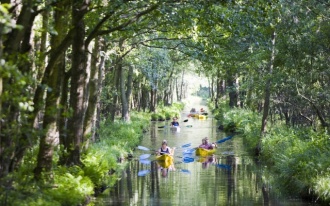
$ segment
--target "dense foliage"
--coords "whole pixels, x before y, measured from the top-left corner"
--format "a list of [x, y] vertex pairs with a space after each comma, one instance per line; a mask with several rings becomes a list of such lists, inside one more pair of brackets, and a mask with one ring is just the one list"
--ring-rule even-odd
[[2, 181], [0, 200], [1, 205], [77, 205], [89, 203], [91, 196], [99, 193], [116, 182], [121, 172], [125, 167], [126, 162], [122, 160], [127, 159], [132, 152], [132, 149], [138, 144], [144, 132], [148, 129], [150, 120], [150, 114], [132, 114], [132, 123], [123, 123], [117, 120], [113, 123], [107, 122], [102, 122], [99, 131], [100, 137], [106, 137], [90, 145], [87, 151], [85, 151], [81, 158], [83, 164], [82, 168], [78, 166], [66, 167], [57, 164], [60, 153], [57, 154], [52, 163], [54, 166], [52, 173], [45, 173], [43, 182], [36, 182], [33, 178], [33, 170], [37, 160], [36, 155], [38, 148], [33, 148], [28, 151], [20, 167], [14, 172], [6, 176]]
[[[133, 122], [131, 115], [132, 111], [153, 112], [152, 119], [167, 119], [176, 114], [158, 110], [163, 105], [167, 106], [186, 97], [190, 85], [186, 79], [188, 72], [207, 77], [209, 82], [210, 105], [219, 111], [217, 116], [221, 117], [222, 100], [226, 100], [226, 108], [244, 108], [252, 117], [231, 122], [227, 130], [253, 131], [256, 153], [275, 161], [278, 157], [266, 152], [274, 138], [269, 136], [275, 128], [269, 127], [278, 124], [289, 129], [307, 128], [309, 132], [313, 130], [312, 139], [305, 138], [300, 132], [293, 136], [306, 143], [298, 151], [307, 154], [298, 157], [304, 159], [314, 145], [320, 152], [328, 133], [330, 122], [329, 63], [329, 2], [316, 0], [275, 1], [187, 0], [139, 0], [135, 1], [117, 0], [104, 1], [74, 0], [15, 1], [5, 0], [0, 5], [0, 180], [6, 188], [14, 187], [14, 183], [6, 179], [25, 169], [28, 156], [33, 161], [28, 167], [33, 179], [40, 182], [65, 181], [48, 176], [60, 168], [70, 167], [87, 168], [72, 175], [64, 175], [68, 179], [90, 185], [88, 181], [79, 177], [81, 172], [94, 173], [90, 158], [84, 159], [89, 151], [97, 157], [105, 155], [93, 149], [95, 141], [113, 143], [109, 135], [125, 132], [115, 147], [132, 147], [137, 140], [130, 143], [126, 138], [136, 136], [133, 131], [121, 131], [120, 127], [113, 126], [112, 130], [100, 134], [101, 122], [111, 125], [120, 117], [122, 124]], [[327, 199], [327, 192], [323, 183], [316, 179], [313, 187], [320, 197]], [[256, 114], [260, 116], [251, 127], [248, 123]], [[284, 158], [298, 159], [291, 150]], [[321, 161], [318, 165], [327, 171], [327, 164]], [[108, 167], [114, 163], [102, 163], [100, 168]], [[113, 149], [113, 156], [119, 155], [117, 149]], [[311, 159], [319, 159], [316, 151]], [[227, 121], [227, 115], [221, 121]], [[86, 195], [92, 191], [86, 189]]]
[[[288, 195], [294, 197], [301, 197], [310, 200], [322, 202], [327, 204], [330, 199], [329, 192], [330, 188], [328, 184], [330, 174], [328, 168], [330, 167], [328, 157], [330, 154], [330, 144], [328, 134], [322, 131], [316, 132], [310, 128], [297, 128], [287, 127], [284, 121], [278, 121], [272, 124], [268, 132], [265, 136], [262, 141], [263, 148], [259, 159], [265, 167], [262, 171], [263, 177], [263, 183], [271, 186], [272, 190], [279, 194]], [[235, 133], [241, 134], [240, 135], [252, 154], [254, 154], [256, 146], [258, 145], [261, 122], [261, 115], [248, 109], [231, 109], [224, 107], [215, 111], [220, 125], [224, 125], [224, 131], [231, 123], [235, 123]]]

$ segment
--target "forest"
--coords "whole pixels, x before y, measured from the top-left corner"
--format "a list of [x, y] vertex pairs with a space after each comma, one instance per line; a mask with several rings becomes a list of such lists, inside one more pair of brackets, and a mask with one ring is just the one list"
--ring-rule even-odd
[[[315, 180], [318, 184], [301, 186], [305, 192], [312, 188], [313, 194], [322, 199], [330, 201], [329, 170], [330, 163], [326, 161], [330, 146], [328, 131], [330, 127], [330, 59], [327, 53], [330, 49], [330, 2], [323, 0], [277, 0], [273, 1], [257, 0], [107, 0], [1, 0], [0, 7], [0, 181], [2, 191], [18, 188], [16, 178], [21, 174], [20, 181], [43, 183], [43, 187], [55, 180], [54, 173], [69, 168], [87, 168], [86, 155], [94, 144], [106, 137], [98, 130], [104, 124], [131, 124], [135, 112], [155, 113], [163, 106], [169, 106], [184, 99], [187, 94], [188, 74], [207, 77], [209, 85], [209, 104], [219, 113], [226, 106], [232, 109], [247, 109], [261, 117], [253, 135], [257, 138], [254, 145], [256, 155], [268, 160], [274, 158], [267, 140], [277, 143], [282, 139], [273, 139], [275, 125], [281, 125], [280, 130], [286, 128], [302, 131], [299, 135], [315, 150], [313, 154], [299, 157], [306, 160], [312, 156], [315, 161], [322, 160], [314, 165], [305, 162], [297, 167], [309, 167], [312, 174], [303, 178]], [[125, 146], [134, 147], [138, 139]], [[136, 126], [141, 129], [146, 123]]]

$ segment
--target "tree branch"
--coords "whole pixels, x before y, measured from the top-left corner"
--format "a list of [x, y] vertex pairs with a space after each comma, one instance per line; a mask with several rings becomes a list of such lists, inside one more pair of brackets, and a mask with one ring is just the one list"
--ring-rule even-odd
[[157, 3], [149, 8], [139, 13], [134, 17], [126, 21], [126, 22], [119, 25], [113, 28], [111, 28], [107, 30], [102, 30], [98, 32], [97, 33], [94, 37], [102, 35], [105, 35], [111, 33], [115, 31], [117, 31], [121, 30], [131, 24], [139, 20], [140, 17], [149, 13], [158, 8], [159, 5]]
[[323, 116], [323, 114], [321, 112], [312, 100], [309, 99], [300, 93], [298, 88], [296, 84], [296, 87], [298, 95], [299, 96], [308, 101], [312, 106], [316, 112], [317, 115], [321, 123], [322, 127], [327, 128], [329, 127], [329, 124], [328, 124]]

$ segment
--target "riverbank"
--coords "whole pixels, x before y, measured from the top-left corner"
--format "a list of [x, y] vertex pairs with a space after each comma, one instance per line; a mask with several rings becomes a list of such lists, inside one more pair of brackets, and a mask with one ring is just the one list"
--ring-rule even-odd
[[329, 172], [330, 164], [328, 158], [330, 154], [330, 145], [329, 136], [326, 131], [316, 132], [311, 128], [306, 127], [292, 128], [288, 127], [284, 124], [275, 124], [269, 125], [267, 134], [260, 140], [261, 116], [261, 115], [246, 109], [230, 109], [224, 107], [214, 112], [219, 124], [225, 127], [229, 125], [238, 133], [243, 136], [246, 144], [250, 149], [250, 154], [255, 154], [255, 149], [260, 141], [262, 146], [262, 151], [259, 160], [266, 164], [271, 174], [265, 174], [265, 185], [271, 185], [272, 190], [278, 190], [279, 193], [295, 197], [299, 197], [315, 203], [324, 204], [328, 205], [330, 201], [330, 171]]
[[[81, 159], [82, 165], [70, 167], [59, 165], [60, 150], [56, 150], [53, 166], [53, 170], [51, 174], [45, 174], [45, 182], [36, 181], [33, 177], [33, 170], [35, 166], [38, 152], [36, 147], [29, 151], [20, 168], [2, 180], [0, 190], [0, 205], [47, 205], [53, 206], [74, 205], [91, 205], [94, 197], [99, 195], [108, 188], [113, 186], [121, 176], [122, 172], [126, 167], [127, 161], [124, 159], [134, 159], [133, 152], [143, 136], [143, 134], [149, 130], [153, 114], [140, 112], [131, 112], [131, 122], [125, 122], [118, 120], [113, 122], [106, 120], [102, 122], [98, 131], [98, 137], [96, 142], [90, 143], [88, 149], [82, 153]], [[162, 117], [173, 117], [178, 115], [184, 106], [182, 103], [176, 103], [169, 107], [159, 107], [156, 115]]]

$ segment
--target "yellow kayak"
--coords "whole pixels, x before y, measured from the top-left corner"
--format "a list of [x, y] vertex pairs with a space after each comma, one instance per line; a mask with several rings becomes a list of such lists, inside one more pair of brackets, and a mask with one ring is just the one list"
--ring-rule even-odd
[[203, 157], [208, 156], [214, 154], [216, 150], [215, 148], [213, 149], [207, 149], [201, 148], [197, 148], [196, 151], [196, 155], [201, 156], [205, 156]]
[[173, 156], [168, 154], [164, 154], [162, 155], [158, 155], [156, 156], [156, 160], [161, 161], [173, 161]]
[[161, 167], [165, 168], [169, 168], [173, 163], [173, 156], [168, 154], [163, 154], [165, 155], [157, 155], [156, 158], [157, 162]]
[[206, 116], [204, 115], [198, 115], [198, 119], [200, 119], [205, 120], [206, 118]]

